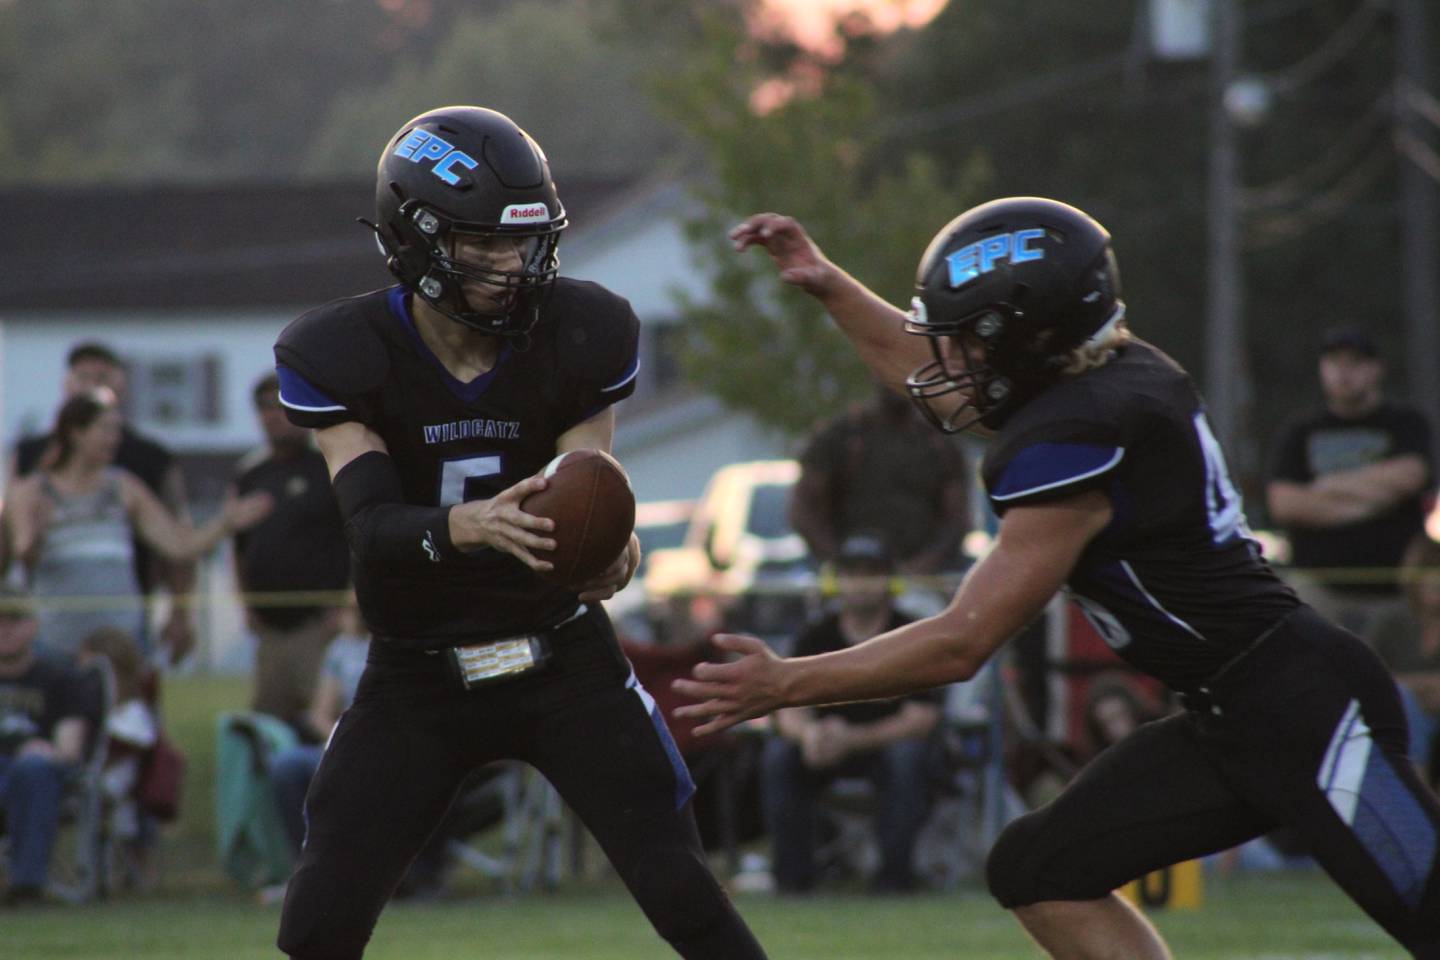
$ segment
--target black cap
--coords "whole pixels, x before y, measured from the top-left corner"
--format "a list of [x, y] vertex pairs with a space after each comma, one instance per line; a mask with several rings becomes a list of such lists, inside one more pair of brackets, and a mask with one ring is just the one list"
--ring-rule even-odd
[[1333, 351], [1348, 350], [1369, 358], [1375, 358], [1379, 356], [1374, 339], [1363, 330], [1352, 327], [1339, 327], [1327, 331], [1322, 339], [1319, 353], [1323, 356]]
[[890, 569], [891, 559], [886, 543], [880, 537], [870, 534], [858, 534], [846, 537], [842, 542], [835, 557], [836, 564], [841, 566], [862, 565], [879, 567]]

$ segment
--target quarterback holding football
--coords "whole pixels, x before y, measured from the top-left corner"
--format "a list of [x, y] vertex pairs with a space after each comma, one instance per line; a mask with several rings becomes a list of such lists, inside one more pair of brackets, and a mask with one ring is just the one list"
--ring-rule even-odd
[[359, 958], [384, 904], [471, 771], [494, 760], [522, 760], [538, 768], [587, 825], [658, 932], [686, 958], [757, 958], [764, 954], [707, 867], [689, 803], [694, 786], [650, 695], [639, 685], [600, 603], [631, 579], [640, 553], [632, 533], [601, 573], [581, 583], [558, 583], [550, 556], [566, 532], [521, 505], [548, 486], [543, 470], [562, 453], [611, 449], [615, 404], [633, 392], [638, 363], [638, 321], [626, 300], [596, 284], [558, 276], [557, 244], [568, 222], [543, 151], [518, 125], [492, 110], [460, 105], [429, 111], [404, 124], [383, 149], [378, 163], [374, 231], [397, 285], [319, 306], [290, 324], [274, 346], [283, 404], [293, 422], [315, 430], [347, 526], [358, 605], [374, 637], [355, 700], [336, 726], [306, 798], [307, 834], [285, 901], [278, 945], [293, 958]]

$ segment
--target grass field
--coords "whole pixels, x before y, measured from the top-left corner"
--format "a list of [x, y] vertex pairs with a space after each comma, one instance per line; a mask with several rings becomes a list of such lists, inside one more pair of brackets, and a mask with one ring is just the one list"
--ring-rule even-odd
[[[121, 893], [107, 902], [80, 907], [51, 907], [0, 915], [0, 956], [8, 960], [90, 960], [196, 958], [234, 960], [279, 956], [272, 945], [279, 913], [229, 885], [216, 868], [212, 836], [214, 715], [241, 706], [247, 691], [244, 677], [180, 677], [167, 683], [164, 709], [171, 731], [190, 757], [185, 811], [165, 835], [165, 868], [160, 888], [147, 894]], [[639, 960], [673, 956], [613, 880], [602, 875], [566, 885], [560, 892], [515, 900], [499, 898], [460, 876], [461, 895], [433, 903], [392, 905], [382, 917], [367, 958], [416, 960], [570, 958]], [[737, 897], [738, 905], [776, 960], [925, 960], [943, 958], [997, 960], [1040, 956], [1010, 919], [978, 887], [951, 893], [882, 899], [836, 895], [797, 900], [750, 895]], [[1197, 912], [1154, 914], [1179, 957], [1236, 960], [1399, 958], [1404, 953], [1317, 872], [1207, 878], [1205, 907]]]
[[[597, 883], [581, 889], [517, 900], [469, 897], [424, 904], [394, 904], [383, 915], [367, 958], [419, 960], [554, 958], [640, 960], [673, 956], [651, 931], [636, 907], [610, 883]], [[776, 960], [1008, 960], [1038, 956], [1013, 921], [978, 890], [895, 899], [834, 896], [797, 901], [748, 896], [738, 898], [739, 907]], [[272, 945], [279, 911], [235, 894], [175, 892], [78, 908], [46, 908], [0, 919], [1, 955], [12, 960], [87, 960], [201, 958], [244, 960], [278, 957]], [[1206, 906], [1198, 912], [1155, 915], [1179, 958], [1239, 960], [1399, 958], [1404, 954], [1317, 874], [1251, 877], [1209, 885]]]

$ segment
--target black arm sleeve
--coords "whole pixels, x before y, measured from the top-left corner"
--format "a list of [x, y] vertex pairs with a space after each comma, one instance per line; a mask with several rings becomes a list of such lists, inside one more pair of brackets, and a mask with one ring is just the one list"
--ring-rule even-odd
[[463, 556], [450, 539], [448, 523], [449, 507], [424, 507], [406, 504], [400, 480], [390, 455], [371, 450], [346, 464], [334, 478], [333, 485], [351, 550], [358, 562], [368, 568], [418, 568]]

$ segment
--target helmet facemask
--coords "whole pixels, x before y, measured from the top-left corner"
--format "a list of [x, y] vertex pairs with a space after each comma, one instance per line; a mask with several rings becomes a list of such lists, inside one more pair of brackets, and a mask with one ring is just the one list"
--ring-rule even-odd
[[[525, 339], [533, 325], [558, 273], [558, 238], [565, 221], [511, 228], [453, 222], [440, 213], [413, 200], [401, 205], [399, 224], [392, 224], [398, 234], [410, 234], [411, 261], [417, 268], [418, 276], [410, 283], [416, 294], [448, 318], [485, 334]], [[456, 257], [456, 247], [464, 237], [506, 238], [520, 244], [519, 269], [503, 269]], [[472, 303], [464, 288], [466, 283], [481, 283], [495, 292], [492, 303]]]
[[923, 301], [918, 296], [912, 300], [911, 319], [906, 323], [905, 332], [926, 337], [934, 360], [915, 369], [905, 382], [913, 402], [930, 424], [945, 433], [962, 432], [1002, 411], [1013, 393], [1012, 382], [989, 365], [988, 361], [1003, 334], [1006, 323], [1000, 307], [993, 307], [953, 324], [935, 325], [928, 322]]

